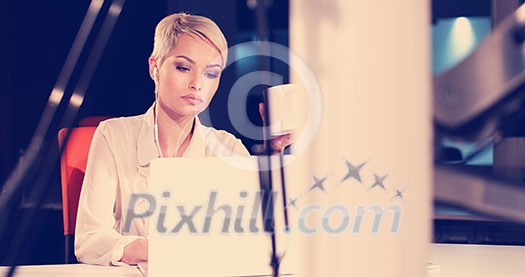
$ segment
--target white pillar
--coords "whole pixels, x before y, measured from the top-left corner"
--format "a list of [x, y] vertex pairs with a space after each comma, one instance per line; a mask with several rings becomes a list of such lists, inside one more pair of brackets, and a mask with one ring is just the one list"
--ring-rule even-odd
[[[305, 153], [298, 153], [303, 172], [294, 173], [291, 192], [292, 198], [307, 190], [312, 183], [310, 172], [320, 178], [328, 176], [324, 184], [326, 194], [316, 188], [298, 199], [294, 221], [297, 229], [297, 216], [309, 205], [319, 205], [321, 210], [308, 213], [306, 225], [318, 229], [315, 235], [301, 236], [299, 244], [294, 245], [300, 249], [301, 276], [424, 276], [428, 245], [431, 237], [432, 139], [431, 111], [430, 14], [429, 0], [378, 1], [330, 0], [292, 0], [290, 4], [290, 39], [291, 51], [299, 56], [312, 70], [320, 85], [323, 101], [323, 110], [320, 128]], [[377, 233], [373, 232], [374, 211], [369, 211], [363, 216], [360, 231], [355, 232], [360, 206], [373, 207], [399, 209], [400, 226], [397, 233], [390, 232], [395, 220], [393, 211], [385, 212]], [[344, 225], [343, 207], [347, 208], [350, 216], [348, 227], [340, 234], [332, 234], [323, 228], [322, 215], [329, 211], [329, 230]], [[340, 182], [346, 174], [345, 159], [356, 166], [366, 161], [360, 172], [362, 184], [352, 178]], [[304, 85], [307, 81], [294, 68], [298, 65], [291, 63], [292, 82]], [[369, 189], [375, 181], [374, 174], [381, 177], [388, 175], [384, 181], [386, 192], [378, 187]], [[396, 189], [402, 192], [403, 199], [396, 197]]]

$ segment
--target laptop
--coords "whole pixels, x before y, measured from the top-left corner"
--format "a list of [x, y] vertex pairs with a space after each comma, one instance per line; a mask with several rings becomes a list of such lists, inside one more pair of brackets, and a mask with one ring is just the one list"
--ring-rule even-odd
[[[150, 168], [149, 194], [155, 198], [154, 212], [149, 217], [149, 262], [138, 266], [144, 274], [151, 277], [168, 276], [272, 276], [272, 236], [264, 230], [261, 203], [268, 203], [266, 198], [261, 195], [259, 177], [259, 162], [257, 157], [232, 157], [208, 158], [165, 158], [152, 161]], [[273, 178], [274, 183], [273, 206], [275, 210], [275, 230], [276, 252], [281, 260], [280, 271], [282, 276], [293, 274], [293, 265], [285, 254], [290, 246], [285, 234], [279, 230], [284, 230], [284, 213], [282, 197], [279, 192], [281, 185], [280, 178]]]

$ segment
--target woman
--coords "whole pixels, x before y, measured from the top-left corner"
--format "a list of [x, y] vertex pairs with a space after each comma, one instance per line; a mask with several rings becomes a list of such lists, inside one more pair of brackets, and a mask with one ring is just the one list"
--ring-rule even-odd
[[[225, 66], [227, 54], [227, 42], [219, 27], [210, 19], [200, 16], [179, 13], [171, 15], [160, 21], [155, 30], [154, 48], [149, 61], [149, 73], [155, 84], [156, 101], [145, 114], [131, 117], [112, 119], [101, 123], [95, 132], [91, 146], [80, 199], [76, 226], [75, 253], [79, 262], [104, 265], [134, 264], [147, 260], [147, 223], [145, 219], [135, 219], [129, 225], [130, 229], [123, 233], [124, 221], [130, 194], [147, 191], [150, 160], [160, 157], [219, 156], [250, 155], [242, 143], [231, 134], [201, 125], [197, 116], [201, 112], [208, 106], [218, 87], [220, 75]], [[272, 139], [272, 145], [289, 145], [289, 136]], [[274, 149], [279, 151], [285, 148], [281, 146]]]

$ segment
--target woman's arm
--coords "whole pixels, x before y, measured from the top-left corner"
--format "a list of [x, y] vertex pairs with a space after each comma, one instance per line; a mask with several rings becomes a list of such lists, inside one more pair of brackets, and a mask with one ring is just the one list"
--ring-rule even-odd
[[[102, 123], [95, 132], [91, 145], [82, 188], [79, 203], [76, 226], [75, 243], [75, 254], [80, 262], [91, 264], [108, 265], [118, 265], [123, 263], [121, 262], [131, 261], [134, 256], [140, 257], [143, 253], [125, 253], [126, 246], [143, 237], [138, 236], [124, 236], [115, 230], [116, 221], [114, 215], [115, 204], [119, 183], [117, 171], [116, 161], [108, 142], [105, 131], [106, 125]], [[122, 257], [127, 257], [121, 261]]]

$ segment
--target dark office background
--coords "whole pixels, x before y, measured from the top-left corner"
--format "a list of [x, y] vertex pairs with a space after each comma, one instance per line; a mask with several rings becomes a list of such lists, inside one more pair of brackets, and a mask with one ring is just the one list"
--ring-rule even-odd
[[[0, 73], [0, 185], [4, 182], [26, 148], [38, 122], [89, 4], [89, 0], [8, 0], [0, 2]], [[183, 1], [127, 1], [87, 91], [85, 102], [80, 110], [79, 118], [98, 115], [111, 116], [124, 116], [144, 113], [153, 101], [153, 83], [148, 76], [147, 59], [152, 49], [154, 27], [159, 20], [171, 12], [183, 11], [207, 16], [218, 22], [231, 45], [256, 39], [255, 13], [244, 0], [187, 0]], [[58, 168], [53, 179], [54, 184], [32, 233], [35, 237], [35, 243], [21, 262], [27, 264], [61, 263], [63, 259], [63, 239], [60, 182]], [[487, 232], [496, 231], [506, 243], [523, 243], [525, 239], [522, 229], [510, 224], [496, 226], [492, 223], [475, 223], [458, 221], [452, 225], [446, 221], [437, 221], [435, 241], [467, 243], [471, 242], [484, 243], [483, 238]], [[228, 92], [235, 80], [257, 66], [255, 60], [245, 60], [243, 66], [229, 67], [223, 75], [218, 93], [210, 108], [215, 119], [213, 123], [217, 128], [225, 129], [239, 136], [232, 127], [225, 113]], [[432, 22], [445, 18], [463, 16], [491, 16], [493, 2], [489, 0], [433, 0], [432, 5]], [[268, 0], [270, 40], [288, 45], [288, 0]], [[273, 61], [272, 68], [287, 79], [287, 68], [283, 65]], [[18, 212], [23, 215], [25, 207], [30, 207], [31, 199], [27, 197]], [[240, 136], [249, 147], [257, 142]], [[0, 243], [0, 265], [6, 249]], [[258, 95], [254, 92], [252, 101], [254, 105]], [[510, 230], [515, 236], [502, 235]], [[517, 1], [500, 0], [508, 3]]]

